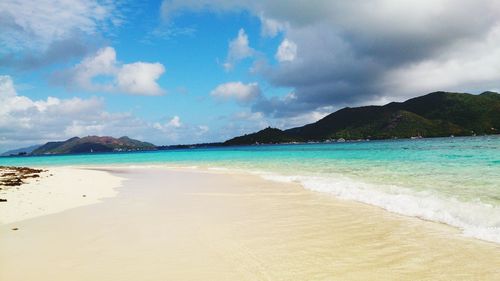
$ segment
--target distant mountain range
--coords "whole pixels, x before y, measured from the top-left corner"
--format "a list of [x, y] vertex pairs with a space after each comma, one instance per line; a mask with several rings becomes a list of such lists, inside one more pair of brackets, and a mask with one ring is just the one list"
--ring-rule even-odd
[[401, 103], [394, 102], [381, 106], [346, 107], [335, 112], [314, 123], [299, 127], [283, 130], [275, 128], [267, 128], [258, 132], [233, 138], [222, 143], [210, 143], [186, 145], [159, 146], [125, 137], [120, 138], [91, 136], [81, 138], [75, 137], [65, 141], [49, 142], [43, 145], [8, 151], [1, 155], [39, 155], [126, 151], [160, 150], [238, 145], [290, 143], [297, 142], [310, 142], [337, 141], [365, 139], [379, 139], [425, 137], [467, 136], [473, 135], [494, 134], [500, 134], [500, 94], [493, 92], [485, 92], [479, 95], [475, 95], [463, 93], [435, 92], [423, 96], [411, 99]]
[[237, 145], [299, 142], [340, 140], [404, 138], [421, 137], [467, 136], [479, 134], [500, 134], [500, 94], [493, 92], [485, 92], [479, 95], [475, 95], [463, 93], [435, 92], [427, 95], [411, 99], [401, 103], [393, 102], [383, 106], [367, 106], [351, 108], [347, 107], [337, 111], [312, 124], [286, 130], [267, 128], [258, 132], [234, 138], [223, 143], [226, 145]]
[[25, 147], [17, 149], [10, 150], [5, 152], [1, 154], [0, 155], [1, 156], [20, 155], [27, 155], [29, 154], [36, 149], [42, 145], [32, 145], [34, 146]]
[[49, 142], [37, 148], [30, 153], [32, 155], [63, 154], [87, 153], [98, 152], [128, 151], [149, 150], [155, 150], [156, 146], [150, 143], [138, 141], [125, 136], [120, 138], [91, 136], [81, 138], [77, 137], [71, 138], [65, 141]]

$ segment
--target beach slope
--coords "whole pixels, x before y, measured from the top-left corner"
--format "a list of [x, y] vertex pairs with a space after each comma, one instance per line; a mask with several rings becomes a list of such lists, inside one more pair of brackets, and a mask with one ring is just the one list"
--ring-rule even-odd
[[[299, 185], [271, 182], [249, 175], [193, 170], [169, 170], [161, 168], [111, 168], [107, 171], [126, 179], [115, 196], [102, 199], [102, 203], [83, 206], [44, 216], [0, 225], [0, 280], [258, 280], [500, 280], [500, 249], [497, 245], [461, 236], [458, 230], [444, 225], [396, 215], [375, 207], [353, 202], [338, 200], [331, 196], [306, 190]], [[93, 184], [100, 185], [97, 177]]]

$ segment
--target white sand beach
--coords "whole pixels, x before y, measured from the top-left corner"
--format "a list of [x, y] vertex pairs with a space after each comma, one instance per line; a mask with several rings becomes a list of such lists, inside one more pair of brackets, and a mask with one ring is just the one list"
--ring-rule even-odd
[[69, 168], [59, 167], [53, 167], [46, 171], [41, 173], [41, 178], [32, 179], [28, 179], [26, 184], [19, 187], [10, 187], [0, 190], [0, 197], [8, 201], [0, 206], [0, 224], [7, 224], [45, 215], [56, 213], [73, 208], [98, 203], [104, 198], [112, 197], [117, 194], [116, 188], [120, 186], [122, 181], [120, 177], [101, 171], [86, 169]]
[[312, 280], [500, 280], [500, 246], [474, 239], [463, 237], [458, 230], [444, 225], [396, 215], [375, 207], [354, 202], [339, 200], [331, 196], [306, 190], [299, 185], [270, 182], [255, 176], [192, 169], [188, 170], [156, 168], [125, 168], [109, 167], [105, 171], [65, 167], [48, 169], [53, 175], [14, 190], [0, 213], [0, 281], [27, 280]]

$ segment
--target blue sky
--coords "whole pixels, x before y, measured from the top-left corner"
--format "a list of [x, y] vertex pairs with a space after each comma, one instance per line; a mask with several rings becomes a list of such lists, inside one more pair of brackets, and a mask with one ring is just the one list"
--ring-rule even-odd
[[128, 136], [161, 144], [192, 143], [218, 141], [271, 126], [286, 128], [312, 122], [341, 107], [383, 103], [402, 100], [434, 91], [443, 90], [478, 93], [499, 88], [500, 68], [500, 24], [497, 16], [500, 9], [498, 1], [461, 1], [460, 6], [453, 1], [392, 1], [388, 0], [360, 1], [266, 1], [186, 0], [143, 1], [73, 0], [6, 0], [0, 4], [0, 150], [64, 139], [74, 136], [99, 135]]

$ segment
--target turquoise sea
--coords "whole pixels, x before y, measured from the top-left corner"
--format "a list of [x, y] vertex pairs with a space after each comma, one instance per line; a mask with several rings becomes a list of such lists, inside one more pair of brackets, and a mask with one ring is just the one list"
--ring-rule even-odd
[[38, 166], [119, 164], [123, 165], [158, 164], [244, 171], [254, 173], [271, 180], [289, 182], [298, 182], [305, 188], [315, 191], [329, 193], [339, 198], [358, 201], [378, 206], [392, 212], [445, 223], [460, 228], [465, 235], [500, 243], [500, 136], [485, 136], [483, 137], [467, 137], [403, 140], [374, 141], [316, 144], [269, 145], [145, 152], [52, 156], [0, 158], [0, 165]]

